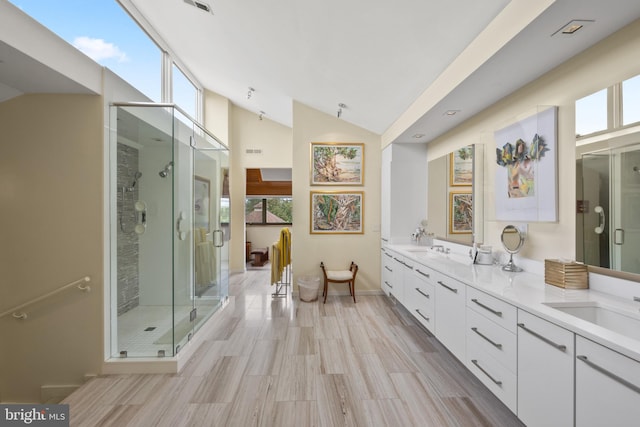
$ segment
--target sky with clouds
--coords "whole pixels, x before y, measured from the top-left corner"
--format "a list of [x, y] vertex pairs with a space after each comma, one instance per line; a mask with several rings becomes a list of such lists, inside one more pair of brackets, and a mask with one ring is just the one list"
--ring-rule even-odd
[[136, 87], [155, 101], [160, 101], [160, 78], [161, 52], [156, 46], [127, 14], [115, 0], [8, 0], [72, 45], [100, 64], [107, 67]]

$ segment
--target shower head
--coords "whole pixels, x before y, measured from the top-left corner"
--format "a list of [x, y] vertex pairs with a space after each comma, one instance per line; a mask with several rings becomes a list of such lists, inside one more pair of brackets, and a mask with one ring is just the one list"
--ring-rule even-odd
[[165, 165], [164, 169], [159, 172], [159, 176], [162, 178], [163, 178], [167, 177], [173, 166], [173, 161], [171, 161], [166, 165]]
[[142, 174], [140, 171], [137, 171], [134, 176], [134, 178], [131, 188], [135, 187], [139, 179], [141, 178]]

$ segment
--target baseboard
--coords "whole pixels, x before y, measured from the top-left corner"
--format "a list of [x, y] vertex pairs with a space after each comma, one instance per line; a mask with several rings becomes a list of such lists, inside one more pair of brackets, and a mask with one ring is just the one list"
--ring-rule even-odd
[[[356, 293], [356, 298], [360, 296], [376, 296], [385, 295], [381, 288], [378, 290], [361, 290], [363, 291], [357, 290]], [[345, 290], [343, 291], [329, 291], [327, 296], [350, 296], [349, 291]], [[299, 293], [296, 287], [296, 290], [292, 291], [292, 296], [297, 297]]]
[[73, 393], [75, 391], [80, 388], [80, 385], [42, 385], [41, 388], [41, 404], [57, 404]]

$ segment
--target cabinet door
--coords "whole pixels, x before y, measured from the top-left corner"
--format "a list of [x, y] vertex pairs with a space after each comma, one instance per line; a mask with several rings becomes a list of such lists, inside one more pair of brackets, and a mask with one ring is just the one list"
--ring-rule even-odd
[[381, 252], [381, 263], [382, 267], [381, 276], [381, 287], [387, 296], [393, 292], [393, 257], [387, 250], [383, 248]]
[[640, 425], [640, 363], [582, 337], [576, 336], [576, 425], [580, 427], [601, 426], [629, 426]]
[[573, 421], [574, 395], [574, 334], [571, 332], [524, 311], [518, 309], [518, 398], [517, 413], [519, 418], [529, 427], [544, 426], [570, 427], [574, 425]]
[[466, 285], [456, 280], [438, 273], [434, 273], [436, 298], [435, 302], [436, 332], [436, 336], [441, 343], [445, 345], [456, 357], [464, 363], [465, 359], [466, 337], [465, 331], [466, 327], [465, 314], [466, 310], [465, 303], [465, 295]]

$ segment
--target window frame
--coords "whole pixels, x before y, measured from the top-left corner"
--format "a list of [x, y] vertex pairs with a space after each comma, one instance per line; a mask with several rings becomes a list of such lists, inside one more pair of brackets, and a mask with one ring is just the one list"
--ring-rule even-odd
[[281, 226], [292, 225], [292, 222], [282, 222], [272, 223], [266, 221], [267, 211], [267, 203], [268, 199], [290, 199], [293, 204], [293, 197], [290, 195], [264, 196], [251, 196], [247, 195], [245, 198], [245, 204], [248, 199], [260, 199], [262, 206], [262, 222], [247, 222], [247, 213], [245, 210], [245, 226]]

